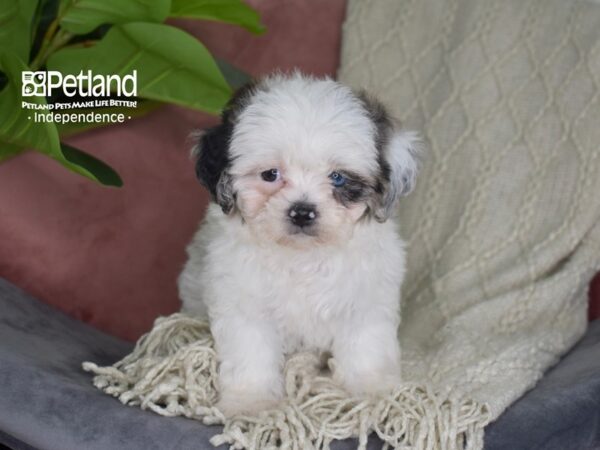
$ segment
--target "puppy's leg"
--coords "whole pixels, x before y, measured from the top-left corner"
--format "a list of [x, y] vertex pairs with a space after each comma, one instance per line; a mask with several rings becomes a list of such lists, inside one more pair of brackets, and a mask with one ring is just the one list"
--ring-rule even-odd
[[211, 327], [215, 340], [216, 348], [220, 363], [219, 372], [219, 379], [220, 399], [217, 406], [225, 415], [230, 416], [242, 413], [253, 413], [274, 406], [283, 396], [283, 377], [282, 373], [283, 357], [281, 342], [274, 327], [260, 320], [232, 315], [226, 315], [213, 321]]
[[400, 350], [397, 335], [397, 322], [387, 318], [363, 316], [362, 320], [349, 321], [343, 325], [341, 331], [335, 338], [333, 348], [333, 356], [336, 363], [335, 379], [353, 394], [375, 394], [389, 391], [398, 386], [400, 382]]

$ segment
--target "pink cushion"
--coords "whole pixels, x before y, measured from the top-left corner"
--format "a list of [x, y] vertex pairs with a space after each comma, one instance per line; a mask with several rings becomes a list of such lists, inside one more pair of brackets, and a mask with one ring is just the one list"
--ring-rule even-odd
[[[217, 118], [175, 107], [167, 107], [144, 118], [122, 125], [93, 131], [68, 139], [69, 143], [96, 155], [118, 170], [126, 183], [122, 189], [103, 188], [72, 174], [48, 159], [34, 152], [21, 155], [0, 166], [0, 276], [20, 286], [35, 296], [73, 316], [116, 336], [132, 340], [148, 329], [156, 316], [175, 312], [179, 306], [176, 285], [176, 278], [185, 259], [185, 247], [196, 229], [207, 203], [207, 194], [195, 180], [193, 164], [188, 157], [191, 144], [186, 140], [191, 130], [214, 124]], [[216, 54], [256, 76], [278, 68], [287, 69], [297, 67], [309, 73], [334, 75], [338, 64], [341, 24], [344, 16], [345, 0], [282, 2], [278, 0], [256, 0], [250, 2], [260, 10], [268, 32], [259, 38], [230, 25], [181, 21], [174, 22], [196, 35]]]

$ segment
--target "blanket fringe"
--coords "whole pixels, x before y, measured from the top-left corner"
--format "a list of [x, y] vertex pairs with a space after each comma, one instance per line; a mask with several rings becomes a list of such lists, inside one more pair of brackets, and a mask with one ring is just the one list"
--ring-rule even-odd
[[213, 445], [229, 444], [231, 449], [327, 450], [334, 439], [358, 438], [358, 450], [366, 450], [368, 435], [374, 431], [384, 443], [384, 448], [427, 450], [475, 450], [483, 448], [483, 428], [491, 420], [487, 405], [449, 393], [443, 393], [423, 384], [406, 383], [400, 386], [387, 396], [380, 398], [353, 398], [321, 372], [319, 357], [310, 353], [301, 353], [290, 358], [285, 365], [286, 401], [279, 408], [263, 412], [256, 416], [242, 415], [227, 419], [214, 405], [218, 399], [217, 360], [208, 322], [181, 314], [158, 318], [152, 330], [140, 339], [132, 353], [112, 366], [102, 368], [91, 362], [83, 362], [83, 369], [94, 374], [94, 385], [108, 394], [118, 398], [122, 403], [148, 409], [165, 416], [182, 416], [199, 420], [208, 425], [222, 424], [224, 429], [210, 440]]

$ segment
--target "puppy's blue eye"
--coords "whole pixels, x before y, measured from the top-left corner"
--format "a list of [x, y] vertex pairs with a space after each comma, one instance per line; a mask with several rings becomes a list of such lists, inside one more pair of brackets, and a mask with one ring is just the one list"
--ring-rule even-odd
[[329, 176], [332, 182], [333, 186], [338, 187], [339, 187], [343, 186], [346, 182], [346, 178], [338, 172], [334, 171]]
[[261, 178], [265, 181], [269, 182], [273, 182], [277, 180], [280, 176], [279, 171], [278, 169], [268, 169], [270, 170], [263, 171], [261, 174]]

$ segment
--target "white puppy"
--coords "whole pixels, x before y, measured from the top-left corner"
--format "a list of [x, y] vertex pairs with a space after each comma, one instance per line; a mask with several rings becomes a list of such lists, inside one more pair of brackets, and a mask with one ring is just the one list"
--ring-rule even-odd
[[330, 351], [336, 362], [335, 378], [352, 394], [371, 394], [394, 387], [400, 379], [400, 352], [397, 337], [399, 322], [400, 289], [405, 269], [404, 248], [393, 221], [387, 221], [399, 196], [409, 193], [414, 186], [417, 169], [416, 153], [417, 139], [415, 134], [398, 130], [379, 103], [330, 79], [317, 79], [296, 73], [289, 75], [273, 75], [239, 90], [223, 112], [221, 125], [202, 133], [195, 151], [197, 175], [216, 203], [209, 206], [204, 222], [188, 249], [189, 259], [178, 281], [184, 312], [209, 317], [219, 359], [220, 407], [225, 414], [252, 412], [271, 406], [283, 397], [283, 356], [301, 349]]

